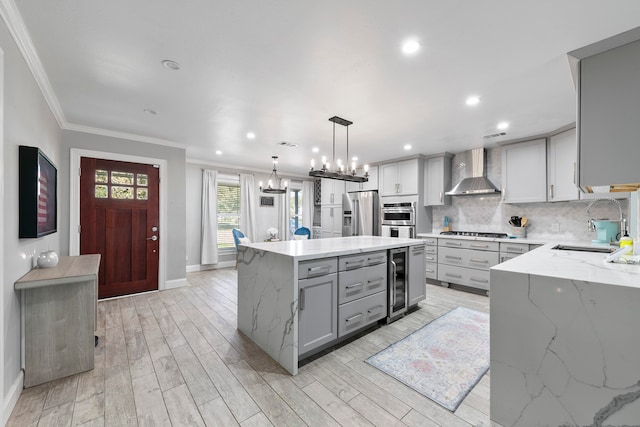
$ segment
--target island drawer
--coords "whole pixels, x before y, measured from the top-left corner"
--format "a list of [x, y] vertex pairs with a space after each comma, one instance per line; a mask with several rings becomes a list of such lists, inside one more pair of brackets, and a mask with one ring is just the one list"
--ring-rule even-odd
[[462, 249], [457, 249], [441, 247], [438, 254], [438, 260], [439, 264], [467, 267], [476, 269], [487, 270], [491, 267], [499, 263], [499, 254], [496, 252], [492, 252], [476, 250]]
[[470, 249], [499, 252], [500, 247], [500, 243], [496, 242], [477, 240], [467, 240], [459, 239], [443, 238], [439, 238], [438, 241], [438, 247], [445, 247], [466, 249]]
[[423, 238], [424, 241], [427, 246], [437, 246], [438, 244], [438, 239], [436, 238]]
[[304, 261], [300, 262], [298, 268], [298, 279], [304, 279], [321, 276], [338, 272], [337, 271], [337, 257], [333, 257], [329, 258], [324, 258], [316, 260]]
[[342, 271], [338, 273], [339, 292], [338, 297], [339, 304], [343, 304], [381, 291], [386, 291], [387, 287], [387, 263], [354, 270]]
[[428, 254], [436, 254], [437, 256], [438, 248], [437, 246], [426, 246], [425, 252]]
[[338, 266], [340, 271], [351, 270], [359, 268], [382, 264], [386, 264], [387, 258], [386, 251], [375, 251], [377, 252], [362, 253], [355, 255], [343, 256], [339, 258]]
[[358, 330], [383, 318], [387, 315], [387, 292], [384, 291], [338, 306], [338, 336], [340, 337]]
[[447, 265], [440, 265], [438, 269], [438, 280], [449, 283], [458, 284], [481, 289], [489, 290], [489, 279], [490, 275], [489, 271], [476, 270], [476, 269], [463, 268]]
[[429, 279], [432, 279], [437, 280], [438, 263], [428, 262], [425, 265], [425, 277]]

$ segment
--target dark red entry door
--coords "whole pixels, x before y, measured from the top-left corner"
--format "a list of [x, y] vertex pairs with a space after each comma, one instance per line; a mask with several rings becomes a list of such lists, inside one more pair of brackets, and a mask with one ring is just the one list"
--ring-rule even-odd
[[110, 297], [158, 289], [159, 235], [159, 168], [150, 165], [82, 157], [81, 161], [80, 198], [80, 254], [101, 254], [101, 263], [99, 273], [99, 298]]

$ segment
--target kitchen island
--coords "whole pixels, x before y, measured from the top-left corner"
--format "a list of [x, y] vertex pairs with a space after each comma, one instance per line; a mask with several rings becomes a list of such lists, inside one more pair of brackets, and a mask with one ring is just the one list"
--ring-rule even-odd
[[551, 249], [557, 244], [551, 243], [491, 268], [490, 334], [491, 360], [491, 420], [505, 426], [562, 425], [575, 426], [640, 425], [640, 293], [640, 265], [604, 264], [604, 254]]
[[[370, 315], [369, 322], [384, 318], [387, 313], [387, 251], [398, 248], [424, 247], [424, 242], [417, 239], [386, 238], [377, 236], [355, 236], [349, 237], [245, 244], [238, 247], [238, 300], [237, 321], [239, 329], [292, 374], [297, 374], [299, 356], [309, 354], [312, 350], [335, 342], [338, 336], [338, 330], [349, 330], [349, 324], [368, 324], [365, 318]], [[355, 273], [356, 269], [349, 267], [350, 262], [357, 268], [359, 276], [371, 278], [351, 285], [352, 291], [345, 286], [340, 291], [349, 298], [348, 302], [339, 306], [345, 310], [358, 309], [358, 313], [347, 317], [339, 313], [337, 278], [339, 269], [349, 273]], [[420, 278], [413, 281], [414, 289], [425, 289], [424, 266], [422, 262]], [[301, 333], [301, 311], [305, 314], [306, 336]], [[356, 299], [348, 293], [362, 290], [362, 298]], [[317, 340], [303, 338], [316, 334]], [[424, 251], [419, 256], [424, 261]]]

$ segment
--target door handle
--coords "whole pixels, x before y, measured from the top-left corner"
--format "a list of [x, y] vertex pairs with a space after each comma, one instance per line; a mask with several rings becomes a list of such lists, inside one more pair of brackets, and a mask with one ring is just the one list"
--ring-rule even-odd
[[145, 239], [148, 240], [157, 241], [158, 239], [159, 238], [155, 235], [151, 236], [152, 237]]

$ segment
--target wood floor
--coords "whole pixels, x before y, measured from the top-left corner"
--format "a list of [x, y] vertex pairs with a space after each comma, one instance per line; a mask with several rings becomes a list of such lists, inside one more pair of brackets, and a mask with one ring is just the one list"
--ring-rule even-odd
[[489, 301], [487, 297], [427, 284], [427, 298], [416, 312], [358, 339], [303, 366], [297, 376], [291, 376], [236, 329], [236, 273], [233, 268], [188, 274], [188, 287], [99, 302], [98, 335], [101, 341], [95, 351], [95, 370], [24, 390], [8, 422], [8, 426], [149, 426], [162, 425], [185, 426], [371, 426], [489, 426], [489, 375], [485, 375], [454, 414], [364, 362], [366, 358], [457, 306], [489, 312]]

